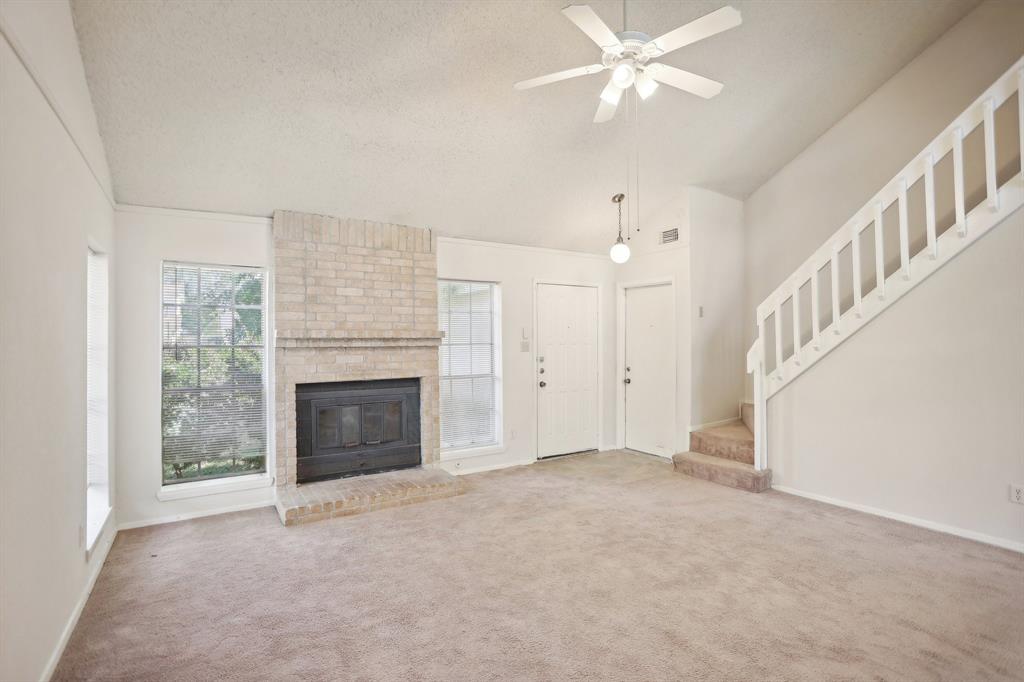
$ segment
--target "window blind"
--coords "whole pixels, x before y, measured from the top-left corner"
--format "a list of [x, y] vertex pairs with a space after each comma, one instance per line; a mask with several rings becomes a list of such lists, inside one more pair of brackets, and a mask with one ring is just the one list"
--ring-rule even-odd
[[444, 336], [440, 348], [440, 403], [441, 445], [444, 450], [497, 444], [497, 369], [496, 344], [495, 285], [491, 283], [440, 280], [439, 285], [439, 323]]
[[266, 441], [264, 322], [264, 273], [261, 269], [164, 263], [162, 279], [162, 454], [165, 484], [265, 471]]
[[106, 487], [108, 483], [109, 406], [108, 389], [109, 367], [108, 266], [106, 257], [90, 250], [87, 263], [87, 401], [87, 486]]

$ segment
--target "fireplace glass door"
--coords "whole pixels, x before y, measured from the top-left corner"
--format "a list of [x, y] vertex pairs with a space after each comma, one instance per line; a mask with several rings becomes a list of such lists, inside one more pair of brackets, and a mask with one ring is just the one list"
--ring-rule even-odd
[[420, 464], [419, 413], [419, 381], [414, 379], [359, 382], [337, 382], [300, 385], [296, 387], [297, 425], [297, 474], [300, 482], [414, 466]]

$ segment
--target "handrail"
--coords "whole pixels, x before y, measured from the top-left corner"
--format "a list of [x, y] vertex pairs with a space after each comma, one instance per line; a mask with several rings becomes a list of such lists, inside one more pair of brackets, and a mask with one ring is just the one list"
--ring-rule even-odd
[[[1023, 56], [957, 117], [756, 307], [757, 336], [746, 357], [747, 371], [754, 377], [755, 433], [755, 469], [767, 468], [766, 412], [768, 398], [859, 328], [1024, 202], [1024, 173], [1019, 174], [1001, 188], [997, 186], [994, 111], [1017, 92], [1021, 162], [1024, 166], [1024, 60]], [[963, 141], [980, 124], [984, 131], [985, 201], [968, 214], [965, 209]], [[934, 166], [951, 151], [953, 156], [954, 228], [936, 237]], [[907, 189], [924, 177], [926, 246], [920, 253], [910, 257]], [[882, 213], [896, 203], [899, 234], [899, 269], [886, 279]], [[861, 285], [860, 234], [873, 224], [876, 288], [864, 297]], [[853, 280], [853, 305], [843, 314], [839, 302], [839, 255], [850, 244], [852, 249], [852, 273], [842, 273]], [[821, 330], [819, 316], [819, 271], [830, 265], [832, 322]], [[812, 302], [811, 343], [806, 345], [801, 342], [800, 289], [809, 281]], [[786, 358], [783, 353], [781, 313], [783, 305], [792, 298], [793, 353]], [[764, 327], [770, 317], [774, 317], [774, 371], [766, 373], [767, 352]]]

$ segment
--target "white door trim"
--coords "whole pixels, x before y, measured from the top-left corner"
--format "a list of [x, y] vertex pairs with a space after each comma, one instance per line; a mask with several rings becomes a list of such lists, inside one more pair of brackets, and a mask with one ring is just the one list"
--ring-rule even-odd
[[599, 450], [603, 444], [603, 350], [602, 329], [602, 298], [603, 286], [599, 283], [575, 280], [563, 280], [543, 278], [534, 278], [532, 286], [533, 290], [532, 312], [533, 320], [533, 327], [531, 351], [532, 365], [534, 369], [533, 384], [534, 448], [534, 460], [539, 460], [539, 387], [536, 377], [538, 333], [538, 293], [540, 285], [576, 286], [597, 289], [597, 409], [598, 413], [597, 424], [597, 441]]
[[618, 283], [616, 290], [616, 441], [616, 448], [625, 449], [626, 427], [625, 387], [623, 380], [625, 375], [626, 313], [626, 289], [667, 285], [671, 287], [671, 346], [674, 351], [671, 355], [670, 368], [673, 379], [673, 389], [671, 398], [672, 428], [674, 449], [680, 446], [674, 442], [677, 432], [678, 417], [677, 410], [678, 378], [677, 367], [678, 346], [677, 341], [677, 295], [674, 277]]

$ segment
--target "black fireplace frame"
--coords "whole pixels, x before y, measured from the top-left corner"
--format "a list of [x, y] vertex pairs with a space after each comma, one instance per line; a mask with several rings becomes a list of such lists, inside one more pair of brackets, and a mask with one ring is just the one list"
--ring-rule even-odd
[[[296, 460], [297, 482], [302, 483], [414, 467], [422, 463], [420, 428], [420, 380], [410, 379], [310, 383], [296, 384]], [[318, 424], [320, 409], [361, 405], [359, 421], [359, 445], [324, 447], [318, 443]], [[367, 405], [401, 402], [401, 439], [363, 443]]]

